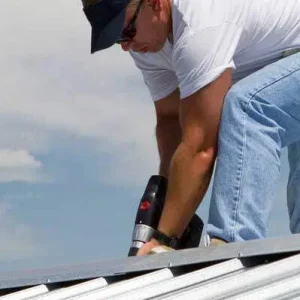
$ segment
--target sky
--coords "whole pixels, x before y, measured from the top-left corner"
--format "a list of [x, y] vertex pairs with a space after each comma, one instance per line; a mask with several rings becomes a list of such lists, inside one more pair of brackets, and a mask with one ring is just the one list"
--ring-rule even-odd
[[[154, 130], [155, 123], [154, 106], [140, 73], [129, 55], [116, 46], [97, 54], [90, 55], [90, 28], [81, 9], [81, 1], [66, 0], [58, 2], [28, 1], [5, 1], [1, 4], [0, 17], [1, 54], [0, 61], [0, 270], [12, 270], [51, 267], [127, 257], [137, 207], [149, 177], [158, 172], [158, 159]], [[285, 151], [282, 160], [282, 170], [270, 223], [270, 236], [289, 235], [285, 189], [288, 173], [287, 157]], [[197, 213], [207, 221], [210, 190]]]

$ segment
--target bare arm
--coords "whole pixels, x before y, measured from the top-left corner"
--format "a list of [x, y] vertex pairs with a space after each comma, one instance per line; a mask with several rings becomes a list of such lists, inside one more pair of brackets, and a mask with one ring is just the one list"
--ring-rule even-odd
[[207, 190], [211, 177], [217, 150], [217, 137], [220, 118], [225, 96], [231, 85], [231, 70], [226, 70], [217, 80], [180, 102], [179, 113], [182, 132], [182, 138], [171, 160], [168, 191], [163, 212], [158, 229], [169, 236], [181, 236], [204, 196]]
[[174, 92], [165, 98], [155, 102], [155, 107], [157, 120], [156, 131], [156, 135], [158, 150], [160, 158], [160, 163], [159, 174], [168, 178], [169, 172], [170, 162], [173, 156], [175, 151], [180, 143], [182, 138], [181, 129], [179, 121], [179, 103], [180, 105], [179, 91], [175, 90]]

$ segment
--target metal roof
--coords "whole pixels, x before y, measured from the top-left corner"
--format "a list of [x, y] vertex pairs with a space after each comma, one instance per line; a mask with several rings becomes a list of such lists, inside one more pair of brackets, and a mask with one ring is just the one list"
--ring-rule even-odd
[[45, 270], [34, 270], [6, 272], [0, 273], [0, 300], [24, 299], [47, 300], [78, 299], [82, 300], [97, 299], [135, 300], [142, 299], [215, 299], [231, 299], [300, 299], [300, 234], [286, 237], [227, 244], [222, 246], [203, 247], [140, 257], [132, 257], [116, 260], [93, 262], [88, 264], [73, 266], [67, 266]]

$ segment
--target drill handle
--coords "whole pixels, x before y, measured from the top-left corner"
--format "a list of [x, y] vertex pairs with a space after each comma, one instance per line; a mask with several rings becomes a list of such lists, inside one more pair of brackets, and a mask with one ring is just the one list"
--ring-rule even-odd
[[156, 230], [161, 216], [164, 204], [167, 188], [167, 179], [162, 176], [154, 175], [150, 178], [144, 193], [140, 201], [138, 209], [136, 216], [135, 224], [141, 224], [146, 225]]

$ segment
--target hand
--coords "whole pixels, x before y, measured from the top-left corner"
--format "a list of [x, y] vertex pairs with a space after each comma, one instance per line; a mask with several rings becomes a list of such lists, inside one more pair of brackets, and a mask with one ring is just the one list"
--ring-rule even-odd
[[151, 241], [144, 244], [139, 250], [136, 256], [144, 256], [149, 254], [149, 253], [153, 248], [161, 245], [157, 240], [153, 239], [151, 239]]

